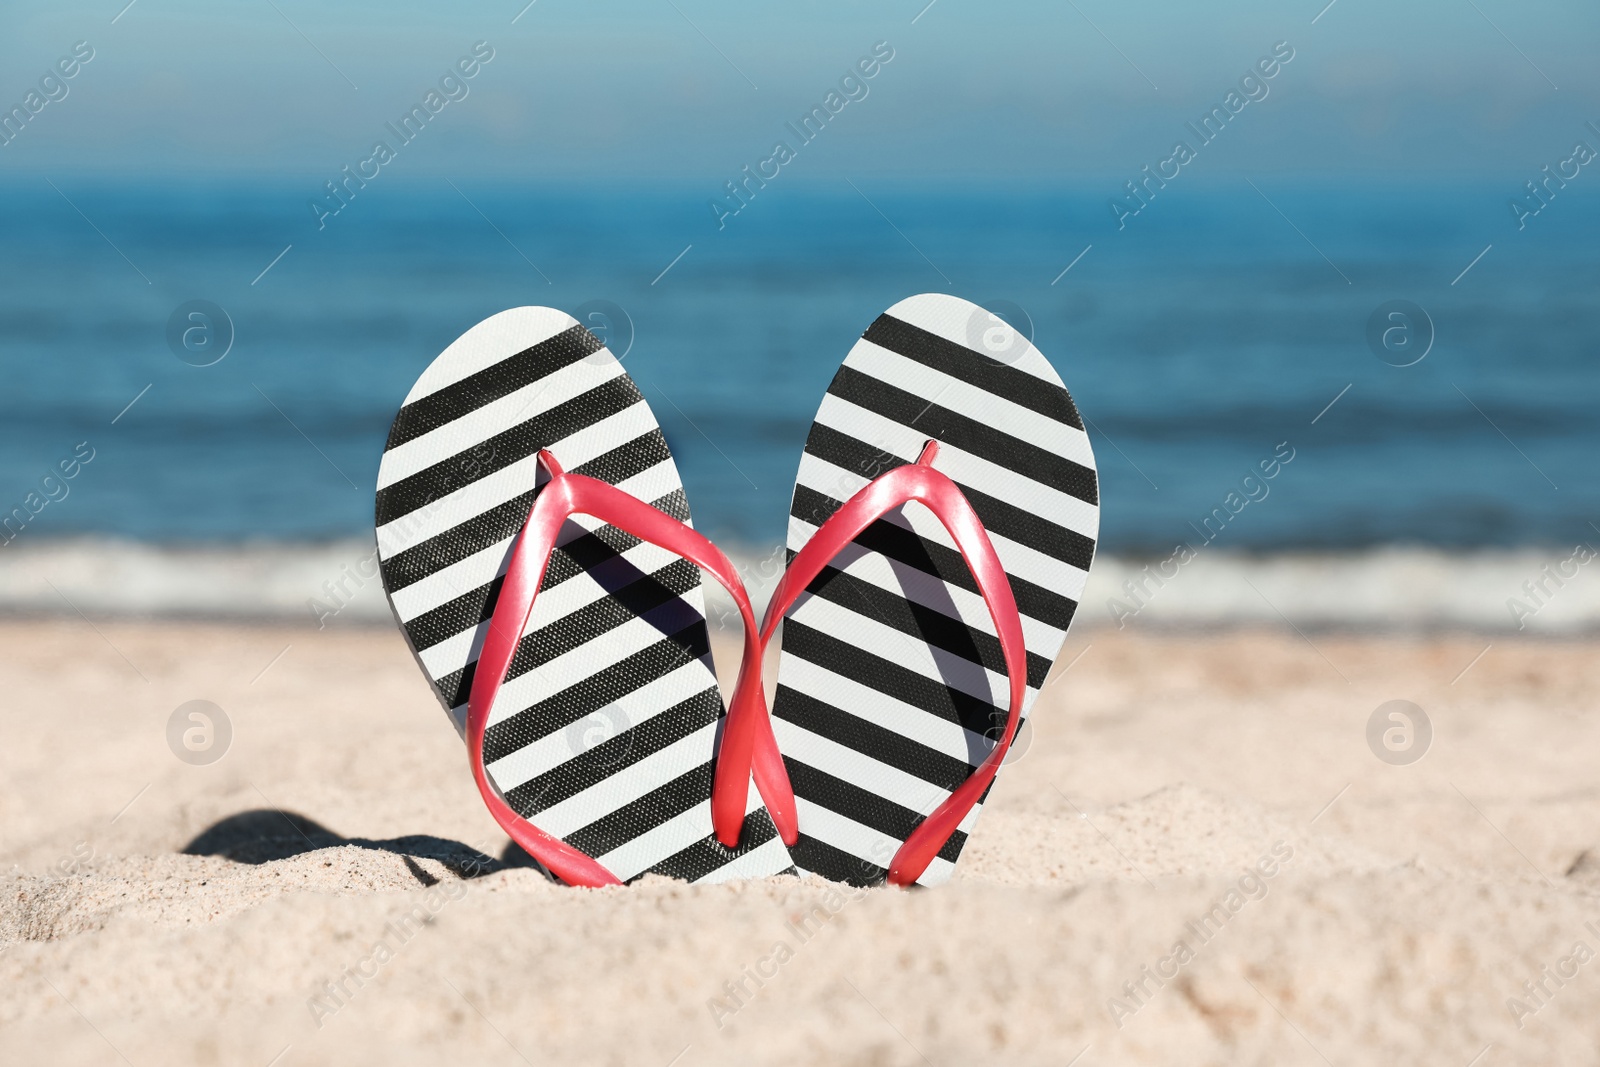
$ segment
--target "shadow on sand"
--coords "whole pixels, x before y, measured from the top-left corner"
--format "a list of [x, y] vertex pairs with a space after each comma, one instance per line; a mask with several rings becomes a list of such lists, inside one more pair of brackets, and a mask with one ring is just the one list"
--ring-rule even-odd
[[259, 865], [326, 848], [352, 846], [400, 855], [424, 886], [438, 881], [414, 861], [418, 859], [434, 859], [462, 878], [473, 878], [509, 868], [539, 866], [514, 843], [509, 841], [497, 859], [457, 841], [426, 835], [411, 835], [390, 839], [347, 838], [300, 814], [269, 809], [254, 809], [223, 818], [197, 835], [181, 850], [183, 854], [220, 857], [246, 864]]

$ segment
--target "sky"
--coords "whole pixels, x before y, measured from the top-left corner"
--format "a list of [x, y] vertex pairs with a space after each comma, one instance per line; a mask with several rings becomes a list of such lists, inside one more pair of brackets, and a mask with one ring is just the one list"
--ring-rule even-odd
[[695, 0], [498, 0], [494, 3], [317, 3], [306, 0], [109, 0], [47, 4], [9, 0], [0, 13], [0, 103], [9, 110], [83, 40], [95, 55], [0, 155], [0, 174], [191, 180], [242, 173], [320, 180], [370, 156], [373, 142], [481, 40], [494, 52], [404, 161], [407, 172], [552, 183], [718, 183], [757, 163], [881, 41], [893, 54], [806, 155], [807, 181], [851, 173], [888, 179], [1042, 185], [1133, 175], [1167, 157], [1189, 123], [1211, 109], [1276, 45], [1293, 51], [1205, 165], [1214, 174], [1369, 175], [1421, 183], [1469, 177], [1513, 180], [1559, 159], [1600, 115], [1599, 7], [1565, 0], [1429, 0], [1399, 5], [1363, 0], [1216, 3], [1039, 0], [983, 5], [964, 0], [769, 5]]

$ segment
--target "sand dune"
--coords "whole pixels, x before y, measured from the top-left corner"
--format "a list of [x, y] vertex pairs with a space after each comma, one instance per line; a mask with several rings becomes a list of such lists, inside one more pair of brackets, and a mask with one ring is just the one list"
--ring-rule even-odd
[[[953, 884], [934, 892], [857, 891], [791, 879], [696, 889], [658, 879], [610, 891], [568, 890], [520, 863], [475, 797], [459, 742], [392, 631], [76, 621], [2, 625], [5, 748], [0, 756], [0, 855], [9, 870], [0, 903], [0, 1036], [9, 1063], [253, 1064], [382, 1063], [783, 1064], [1199, 1064], [1420, 1062], [1467, 1065], [1594, 1063], [1600, 1055], [1600, 962], [1574, 947], [1600, 950], [1600, 799], [1594, 777], [1600, 662], [1594, 643], [1493, 639], [1469, 635], [1405, 639], [1240, 631], [1200, 637], [1091, 630], [1073, 636], [1064, 659], [1077, 661], [1048, 687], [1026, 748], [1002, 776]], [[1385, 764], [1367, 747], [1367, 719], [1381, 702], [1414, 700], [1432, 719], [1432, 749], [1408, 767]], [[214, 700], [233, 727], [227, 754], [209, 766], [182, 763], [167, 746], [168, 717], [191, 699]]]

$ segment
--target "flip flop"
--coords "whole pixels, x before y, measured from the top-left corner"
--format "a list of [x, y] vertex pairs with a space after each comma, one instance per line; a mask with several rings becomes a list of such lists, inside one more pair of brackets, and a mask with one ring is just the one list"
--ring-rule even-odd
[[729, 585], [748, 627], [745, 657], [734, 705], [761, 700], [755, 625], [736, 572], [724, 555], [693, 530], [683, 488], [662, 432], [639, 390], [612, 354], [571, 316], [551, 308], [525, 307], [499, 313], [471, 328], [427, 366], [394, 420], [379, 470], [375, 520], [381, 578], [396, 619], [440, 702], [468, 743], [469, 761], [483, 799], [502, 828], [548, 871], [572, 885], [610, 885], [653, 873], [699, 883], [771, 875], [794, 869], [758, 794], [743, 780], [718, 839], [711, 822], [713, 765], [725, 710], [712, 667], [699, 568]]
[[[754, 754], [754, 772], [775, 814], [793, 811], [790, 852], [799, 870], [854, 884], [937, 884], [948, 880], [1002, 762], [1064, 642], [1091, 564], [1098, 530], [1098, 490], [1094, 459], [1078, 411], [1055, 371], [1031, 343], [992, 314], [955, 296], [928, 294], [902, 300], [877, 319], [855, 345], [829, 387], [805, 445], [791, 505], [788, 541], [790, 561], [762, 623], [764, 641], [782, 621], [782, 649], [770, 717], [782, 763], [765, 743]], [[793, 805], [773, 799], [788, 777]]]

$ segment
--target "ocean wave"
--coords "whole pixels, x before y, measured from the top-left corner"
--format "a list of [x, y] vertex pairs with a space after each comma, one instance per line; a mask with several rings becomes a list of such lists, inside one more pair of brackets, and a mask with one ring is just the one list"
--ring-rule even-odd
[[268, 543], [214, 546], [161, 545], [117, 539], [48, 540], [26, 545], [21, 539], [0, 549], [0, 612], [9, 614], [229, 618], [307, 622], [310, 626], [391, 624], [393, 618], [376, 573], [374, 544], [354, 539], [319, 543]]
[[1600, 629], [1600, 574], [1591, 548], [1576, 545], [1564, 548], [1449, 552], [1431, 548], [1389, 547], [1351, 553], [1235, 554], [1215, 552], [1185, 563], [1110, 558], [1097, 560], [1079, 609], [1078, 622], [1126, 628], [1142, 625], [1189, 626], [1217, 623], [1379, 630], [1467, 629], [1476, 631], [1569, 634]]
[[[1450, 552], [1430, 548], [1392, 547], [1352, 553], [1202, 554], [1189, 561], [1103, 557], [1097, 560], [1079, 608], [1078, 626], [1125, 628], [1193, 628], [1216, 625], [1290, 625], [1304, 629], [1419, 630], [1460, 629], [1487, 632], [1557, 635], [1600, 631], [1600, 566], [1592, 566], [1594, 549], [1574, 547]], [[372, 542], [275, 543], [181, 547], [103, 538], [12, 543], [0, 550], [0, 613], [15, 615], [223, 618], [300, 623], [311, 627], [392, 625], [392, 617], [376, 574]], [[783, 553], [744, 550], [733, 553], [758, 608], [764, 603], [781, 569]], [[738, 623], [712, 588], [708, 615]]]

